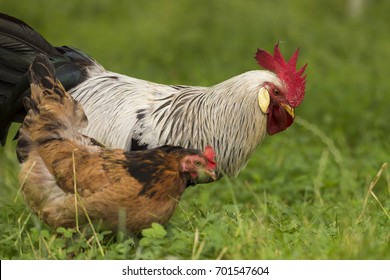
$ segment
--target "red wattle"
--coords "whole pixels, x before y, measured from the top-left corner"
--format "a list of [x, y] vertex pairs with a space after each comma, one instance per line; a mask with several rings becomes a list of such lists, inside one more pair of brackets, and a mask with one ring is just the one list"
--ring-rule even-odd
[[272, 103], [270, 105], [267, 122], [267, 131], [269, 135], [272, 135], [280, 132], [287, 129], [287, 128], [293, 123], [294, 119], [279, 103]]

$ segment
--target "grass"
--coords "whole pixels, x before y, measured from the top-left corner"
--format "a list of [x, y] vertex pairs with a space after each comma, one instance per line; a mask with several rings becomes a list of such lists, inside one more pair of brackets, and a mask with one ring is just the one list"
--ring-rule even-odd
[[201, 1], [189, 0], [176, 3], [165, 1], [121, 1], [95, 0], [58, 2], [33, 0], [22, 4], [17, 1], [2, 3], [2, 11], [23, 19], [38, 30], [54, 45], [69, 44], [89, 53], [108, 69], [155, 82], [210, 85], [250, 69], [258, 69], [252, 55], [257, 47], [271, 50], [277, 40], [288, 41], [280, 46], [287, 57], [298, 45], [301, 49], [300, 65], [308, 61], [307, 96], [296, 113], [298, 117], [293, 126], [284, 132], [265, 139], [245, 169], [234, 179], [225, 178], [213, 184], [197, 186], [186, 191], [174, 216], [164, 227], [155, 224], [138, 238], [98, 231], [94, 234], [90, 228], [52, 230], [27, 210], [20, 195], [17, 177], [19, 169], [15, 154], [15, 144], [10, 137], [5, 148], [0, 148], [0, 259], [300, 259], [390, 259], [390, 175], [387, 165], [390, 160], [388, 104], [390, 100], [389, 64], [385, 61], [390, 55], [390, 37], [387, 36], [389, 1], [366, 1], [361, 13], [351, 13], [347, 1], [286, 1]]

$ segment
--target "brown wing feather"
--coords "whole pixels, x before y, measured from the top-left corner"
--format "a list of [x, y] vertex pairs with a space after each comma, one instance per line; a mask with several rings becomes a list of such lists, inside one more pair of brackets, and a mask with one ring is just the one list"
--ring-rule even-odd
[[88, 138], [80, 134], [79, 130], [86, 127], [88, 123], [87, 118], [82, 108], [65, 90], [60, 82], [55, 76], [55, 71], [48, 58], [43, 55], [38, 55], [30, 67], [29, 76], [31, 83], [31, 98], [24, 98], [24, 104], [28, 113], [20, 130], [20, 135], [17, 148], [18, 157], [20, 161], [24, 161], [31, 149], [31, 145], [45, 142], [57, 139], [68, 139], [85, 144], [91, 142]]

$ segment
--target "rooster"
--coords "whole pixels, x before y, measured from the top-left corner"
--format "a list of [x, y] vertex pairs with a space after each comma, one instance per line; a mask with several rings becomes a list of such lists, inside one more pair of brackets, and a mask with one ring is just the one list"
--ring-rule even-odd
[[22, 185], [22, 191], [28, 204], [45, 222], [54, 227], [73, 227], [87, 223], [88, 218], [93, 222], [102, 222], [103, 227], [115, 231], [122, 222], [128, 231], [136, 233], [156, 222], [163, 224], [170, 218], [185, 188], [199, 177], [205, 180], [215, 180], [215, 172], [216, 164], [214, 160], [215, 151], [207, 145], [204, 152], [172, 146], [166, 146], [143, 151], [128, 152], [118, 149], [104, 149], [93, 144], [90, 138], [84, 136], [78, 131], [87, 125], [87, 119], [80, 104], [69, 95], [55, 76], [55, 70], [45, 55], [37, 55], [28, 73], [31, 83], [31, 98], [26, 97], [24, 103], [28, 111], [20, 130], [20, 137], [17, 147], [18, 153], [23, 154], [24, 161], [19, 178]]
[[54, 65], [58, 78], [73, 97], [81, 103], [89, 120], [89, 126], [82, 130], [84, 134], [95, 139], [106, 146], [135, 151], [149, 149], [164, 145], [172, 145], [203, 150], [209, 144], [214, 147], [218, 164], [217, 177], [228, 176], [236, 176], [249, 159], [266, 134], [273, 135], [286, 129], [294, 122], [294, 110], [304, 100], [306, 77], [304, 73], [307, 63], [297, 71], [298, 49], [287, 62], [276, 44], [273, 55], [259, 48], [255, 56], [259, 65], [265, 69], [249, 71], [210, 87], [159, 84], [107, 71], [93, 59], [79, 50], [69, 47], [54, 47], [24, 22], [1, 13], [0, 18], [0, 139], [4, 143], [10, 123], [14, 121], [21, 121], [26, 113], [22, 105], [22, 98], [29, 95], [29, 85], [26, 73], [29, 66], [37, 54], [43, 53], [50, 57]]

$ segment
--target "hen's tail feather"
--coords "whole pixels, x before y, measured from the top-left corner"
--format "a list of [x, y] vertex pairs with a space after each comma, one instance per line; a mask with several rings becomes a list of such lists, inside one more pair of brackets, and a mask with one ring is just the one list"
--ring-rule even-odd
[[86, 139], [78, 131], [87, 126], [87, 118], [81, 106], [66, 91], [59, 80], [56, 78], [55, 69], [47, 56], [41, 54], [36, 57], [28, 73], [31, 84], [31, 98], [24, 97], [24, 105], [28, 112], [21, 127], [17, 150], [19, 160], [24, 161], [32, 147], [56, 140], [73, 139], [71, 140]]
[[87, 68], [97, 65], [95, 61], [88, 56], [77, 50], [69, 47], [54, 47], [39, 34], [28, 25], [22, 21], [5, 14], [0, 13], [0, 144], [4, 145], [10, 124], [14, 121], [20, 122], [24, 117], [26, 113], [23, 106], [23, 98], [30, 95], [29, 81], [27, 75], [28, 68], [38, 54], [45, 54], [52, 60], [58, 78], [67, 91], [87, 79]]

